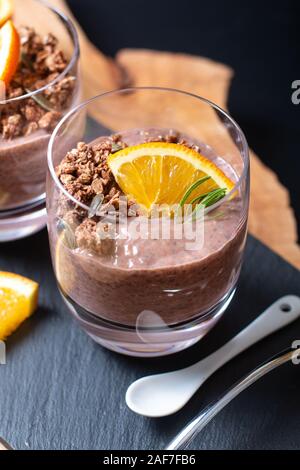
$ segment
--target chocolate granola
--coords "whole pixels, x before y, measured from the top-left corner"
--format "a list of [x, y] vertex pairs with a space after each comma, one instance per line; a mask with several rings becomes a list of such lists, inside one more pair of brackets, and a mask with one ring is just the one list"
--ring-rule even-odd
[[119, 148], [123, 148], [127, 145], [119, 140], [119, 136], [117, 135], [104, 139], [100, 142], [95, 144], [89, 145], [83, 142], [78, 143], [76, 148], [67, 153], [67, 154], [56, 169], [57, 175], [69, 194], [75, 197], [78, 201], [90, 206], [94, 197], [99, 194], [103, 194], [103, 204], [108, 203], [118, 209], [118, 207], [121, 191], [107, 163], [107, 159], [113, 150], [113, 145], [117, 144]]
[[[101, 139], [96, 143], [89, 145], [83, 142], [78, 143], [76, 148], [67, 153], [67, 154], [56, 169], [57, 176], [67, 191], [80, 202], [90, 207], [93, 207], [93, 202], [97, 202], [98, 197], [102, 210], [112, 206], [118, 211], [120, 198], [123, 194], [107, 164], [107, 158], [113, 152], [126, 147], [126, 144], [120, 140], [120, 136], [114, 135], [110, 137]], [[103, 250], [107, 250], [108, 244], [111, 249], [111, 242], [103, 243], [104, 237], [100, 238], [99, 234], [96, 230], [100, 220], [95, 206], [95, 212], [93, 209], [88, 213], [79, 207], [74, 208], [64, 196], [61, 196], [60, 203], [59, 214], [68, 225], [74, 231], [77, 247], [84, 248], [103, 254]], [[108, 228], [108, 224], [103, 224], [103, 234]], [[129, 205], [133, 205], [133, 200]]]
[[[109, 137], [104, 137], [89, 145], [84, 142], [77, 143], [77, 147], [68, 152], [56, 169], [57, 176], [69, 194], [82, 203], [90, 207], [94, 207], [94, 202], [100, 206], [102, 215], [112, 206], [118, 212], [120, 201], [120, 197], [124, 195], [107, 164], [107, 159], [110, 154], [127, 147], [127, 143], [117, 134]], [[74, 234], [77, 247], [101, 254], [109, 253], [113, 245], [104, 234], [109, 229], [108, 223], [101, 226], [101, 219], [97, 210], [90, 209], [89, 213], [79, 207], [75, 207], [65, 196], [61, 194], [58, 216], [67, 223]], [[199, 151], [199, 146], [186, 140], [179, 132], [171, 129], [163, 134], [143, 131], [138, 138], [143, 142], [167, 142], [185, 145]], [[128, 203], [128, 217], [134, 217], [140, 213], [135, 201], [131, 200]], [[99, 238], [99, 227], [102, 231], [103, 237]]]
[[[4, 139], [12, 139], [21, 136], [27, 136], [40, 129], [51, 131], [60, 119], [62, 111], [70, 105], [75, 85], [74, 77], [67, 73], [65, 77], [35, 97], [23, 100], [19, 100], [1, 106], [0, 133]], [[21, 59], [16, 73], [6, 91], [6, 100], [20, 97], [32, 91], [40, 89], [57, 79], [62, 72], [66, 69], [68, 62], [58, 45], [58, 40], [52, 33], [43, 37], [36, 33], [33, 28], [21, 27], [19, 31], [21, 42]]]

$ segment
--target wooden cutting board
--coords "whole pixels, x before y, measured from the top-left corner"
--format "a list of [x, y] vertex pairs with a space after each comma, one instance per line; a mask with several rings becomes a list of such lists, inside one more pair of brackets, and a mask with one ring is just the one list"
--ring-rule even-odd
[[[99, 94], [105, 91], [128, 86], [161, 86], [175, 88], [191, 92], [208, 98], [223, 108], [226, 108], [229, 89], [233, 72], [228, 66], [200, 57], [183, 54], [136, 49], [125, 49], [120, 51], [114, 59], [105, 56], [89, 41], [79, 24], [73, 17], [64, 0], [51, 0], [51, 3], [73, 18], [78, 30], [81, 47], [81, 61], [84, 85], [84, 94], [86, 98]], [[277, 176], [251, 151], [251, 196], [249, 226], [250, 232], [260, 240], [295, 266], [300, 268], [300, 248], [297, 244], [297, 231], [295, 217], [291, 206], [288, 190], [280, 183]], [[211, 124], [212, 133], [215, 124], [212, 119]], [[97, 112], [93, 117], [97, 119]], [[259, 190], [264, 186], [264, 191]]]

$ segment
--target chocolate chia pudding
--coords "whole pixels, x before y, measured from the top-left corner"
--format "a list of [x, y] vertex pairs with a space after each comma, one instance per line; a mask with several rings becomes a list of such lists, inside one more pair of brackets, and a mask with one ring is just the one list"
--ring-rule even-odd
[[[53, 259], [58, 280], [63, 294], [78, 308], [106, 321], [135, 328], [142, 313], [150, 311], [158, 315], [168, 325], [175, 325], [205, 314], [215, 307], [234, 287], [239, 274], [246, 235], [246, 215], [239, 193], [208, 212], [204, 219], [204, 243], [198, 250], [187, 249], [187, 239], [134, 239], [129, 236], [118, 237], [114, 240], [105, 235], [105, 224], [100, 237], [101, 218], [95, 211], [95, 201], [101, 201], [103, 208], [114, 206], [118, 211], [122, 192], [107, 164], [108, 156], [122, 148], [146, 142], [170, 142], [192, 148], [214, 162], [234, 184], [238, 178], [233, 169], [208, 146], [200, 142], [193, 142], [176, 131], [147, 129], [130, 131], [109, 137], [103, 137], [89, 144], [79, 143], [76, 149], [71, 150], [56, 169], [57, 176], [67, 192], [80, 202], [90, 207], [89, 213], [62, 193], [57, 196], [57, 201], [51, 205], [57, 210], [49, 210], [49, 228]], [[132, 209], [135, 201], [128, 202], [129, 229], [139, 214]]]
[[[47, 146], [52, 131], [65, 112], [79, 100], [79, 88], [76, 77], [69, 73], [49, 87], [46, 87], [58, 78], [65, 70], [69, 62], [60, 48], [57, 40], [51, 33], [43, 37], [36, 33], [34, 29], [27, 27], [20, 27], [18, 31], [21, 42], [21, 57], [17, 71], [6, 89], [5, 101], [0, 106], [1, 110], [0, 121], [0, 211], [27, 205], [45, 192], [46, 160]], [[46, 86], [45, 90], [29, 98], [21, 98], [25, 95]]]

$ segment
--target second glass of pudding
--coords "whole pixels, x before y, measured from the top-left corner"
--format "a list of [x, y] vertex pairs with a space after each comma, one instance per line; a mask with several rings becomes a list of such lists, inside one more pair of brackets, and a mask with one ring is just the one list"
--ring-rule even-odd
[[[54, 269], [60, 290], [70, 312], [93, 339], [105, 347], [124, 354], [148, 357], [170, 354], [187, 348], [203, 337], [218, 321], [233, 297], [240, 272], [246, 238], [249, 197], [249, 158], [247, 142], [240, 128], [226, 112], [205, 99], [182, 91], [156, 88], [132, 88], [104, 94], [76, 107], [58, 124], [51, 138], [48, 151], [47, 202], [49, 235]], [[89, 115], [84, 133], [78, 131], [85, 115]]]
[[8, 80], [1, 82], [0, 108], [1, 112], [0, 121], [0, 242], [15, 240], [29, 235], [43, 228], [46, 224], [45, 189], [47, 166], [47, 149], [50, 137], [54, 129], [63, 116], [81, 101], [81, 86], [78, 68], [79, 50], [77, 33], [71, 21], [54, 8], [39, 0], [14, 0], [11, 18], [0, 29], [1, 50], [3, 54], [11, 31], [14, 39], [11, 43], [11, 56], [9, 60], [14, 63], [15, 72]]

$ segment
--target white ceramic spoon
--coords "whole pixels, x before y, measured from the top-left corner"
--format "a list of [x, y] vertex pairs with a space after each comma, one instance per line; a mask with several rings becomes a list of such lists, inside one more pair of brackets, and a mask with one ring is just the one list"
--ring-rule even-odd
[[233, 358], [251, 346], [267, 336], [291, 323], [300, 317], [300, 297], [289, 295], [278, 300], [273, 304], [249, 325], [231, 340], [218, 350], [206, 358], [191, 366], [177, 371], [149, 376], [140, 379], [131, 384], [126, 393], [126, 403], [131, 410], [141, 415], [152, 417], [160, 417], [169, 415], [178, 411], [185, 405], [203, 383], [218, 369]]

